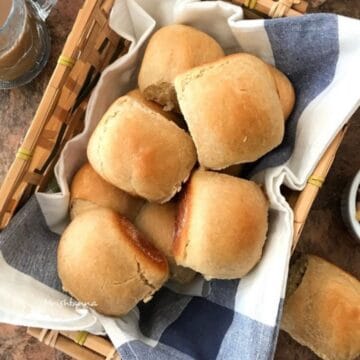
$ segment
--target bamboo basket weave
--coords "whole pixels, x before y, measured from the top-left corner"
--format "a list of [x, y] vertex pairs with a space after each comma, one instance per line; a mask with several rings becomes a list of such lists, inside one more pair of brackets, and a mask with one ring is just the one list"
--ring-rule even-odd
[[[0, 189], [0, 229], [4, 228], [18, 209], [23, 205], [33, 192], [46, 189], [53, 175], [53, 169], [66, 142], [82, 130], [85, 111], [91, 91], [96, 84], [102, 70], [115, 59], [126, 53], [129, 44], [110, 29], [108, 22], [110, 11], [114, 0], [86, 0], [78, 15], [37, 111], [31, 125]], [[43, 342], [77, 359], [88, 360], [119, 359], [116, 350], [106, 338], [82, 332], [53, 331], [45, 329], [28, 328], [28, 333]], [[339, 146], [346, 131], [346, 125], [338, 134], [321, 159], [302, 192], [289, 192], [287, 198], [294, 212], [294, 230], [293, 249], [296, 245], [311, 207], [332, 164]], [[280, 0], [276, 2], [269, 0], [233, 0], [234, 3], [244, 6], [246, 18], [256, 18], [290, 16], [299, 16], [306, 12], [308, 2], [301, 0]]]

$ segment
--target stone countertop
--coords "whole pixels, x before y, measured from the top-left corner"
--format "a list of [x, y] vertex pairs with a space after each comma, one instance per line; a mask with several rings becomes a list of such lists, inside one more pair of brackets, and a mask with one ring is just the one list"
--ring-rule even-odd
[[[358, 142], [360, 135], [360, 111], [358, 110], [350, 121], [350, 127], [338, 152], [334, 164], [324, 185], [314, 204], [305, 226], [300, 242], [297, 249], [302, 252], [311, 253], [321, 256], [360, 278], [360, 246], [355, 244], [347, 232], [342, 222], [340, 214], [340, 202], [341, 192], [347, 183], [360, 167], [360, 157], [355, 155], [359, 153]], [[82, 0], [59, 0], [58, 4], [48, 19], [48, 25], [52, 38], [52, 51], [50, 61], [40, 76], [28, 85], [17, 89], [0, 92], [0, 183], [2, 182], [36, 110], [67, 36], [75, 19], [78, 10], [83, 2]], [[16, 327], [8, 325], [0, 325], [0, 360], [11, 359], [61, 359], [65, 360], [71, 358], [38, 342], [33, 338], [27, 335], [25, 328]], [[280, 331], [279, 339], [275, 359], [280, 360], [294, 359], [311, 360], [319, 359], [310, 350], [298, 344], [285, 333]], [[314, 11], [331, 12], [353, 17], [360, 18], [360, 0], [330, 0]], [[312, 0], [314, 4], [324, 0]]]

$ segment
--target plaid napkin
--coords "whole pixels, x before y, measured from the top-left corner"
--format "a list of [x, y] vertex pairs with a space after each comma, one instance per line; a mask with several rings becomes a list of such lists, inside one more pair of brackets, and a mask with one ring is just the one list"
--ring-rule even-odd
[[[57, 329], [75, 329], [107, 333], [123, 359], [271, 359], [274, 354], [286, 283], [288, 266], [291, 250], [293, 215], [279, 189], [282, 184], [297, 190], [302, 189], [321, 156], [337, 133], [359, 105], [360, 60], [360, 21], [328, 14], [310, 15], [296, 18], [242, 21], [242, 11], [236, 6], [223, 2], [175, 1], [117, 0], [113, 9], [111, 24], [115, 31], [132, 41], [129, 53], [105, 70], [90, 100], [85, 132], [68, 143], [55, 171], [62, 192], [57, 194], [38, 194], [29, 201], [0, 236], [0, 317], [0, 321]], [[139, 60], [149, 35], [156, 27], [173, 22], [185, 23], [206, 31], [220, 42], [228, 53], [241, 50], [255, 54], [280, 68], [293, 82], [297, 96], [296, 106], [286, 126], [286, 134], [283, 144], [254, 165], [249, 171], [259, 181], [263, 183], [271, 204], [268, 238], [261, 261], [254, 270], [240, 280], [207, 282], [199, 276], [189, 285], [184, 287], [171, 283], [157, 293], [150, 303], [140, 305], [122, 318], [104, 317], [79, 304], [74, 307], [67, 296], [61, 292], [55, 266], [58, 236], [50, 231], [48, 226], [59, 233], [67, 220], [65, 215], [68, 197], [68, 182], [85, 157], [85, 150], [88, 136], [111, 101], [134, 85]], [[75, 159], [71, 164], [69, 154], [74, 154]]]

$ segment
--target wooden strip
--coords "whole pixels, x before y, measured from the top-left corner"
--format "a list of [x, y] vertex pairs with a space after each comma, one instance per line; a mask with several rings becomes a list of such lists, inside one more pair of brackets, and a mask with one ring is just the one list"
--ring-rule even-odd
[[295, 9], [297, 11], [301, 12], [302, 14], [306, 13], [306, 12], [308, 8], [309, 3], [307, 1], [301, 0], [299, 4], [295, 4], [293, 5], [293, 9]]
[[109, 26], [107, 23], [103, 30], [104, 37], [105, 37], [114, 45], [112, 46], [117, 46], [117, 45], [119, 42], [119, 38], [118, 34], [113, 31]]
[[43, 137], [47, 139], [51, 140], [55, 139], [58, 134], [56, 131], [47, 129], [44, 129], [41, 135], [41, 137]]
[[[100, 336], [96, 336], [91, 334], [88, 334], [85, 341], [83, 345], [84, 346], [97, 352], [105, 357], [111, 352], [115, 349], [114, 348], [110, 341]], [[76, 342], [76, 340], [78, 336], [78, 332], [62, 331], [61, 330], [61, 334], [66, 337]], [[119, 360], [119, 355], [113, 358], [118, 358]]]
[[93, 17], [100, 26], [100, 27], [104, 27], [108, 22], [108, 18], [106, 17], [104, 12], [98, 7], [96, 7], [94, 13], [93, 12]]
[[[266, 15], [268, 15], [272, 7], [274, 2], [271, 0], [257, 0], [256, 7], [255, 5], [255, 10], [256, 10]], [[296, 8], [292, 8], [287, 12], [286, 16], [299, 16], [303, 15], [303, 13], [297, 10], [294, 9]], [[244, 5], [245, 1], [246, 0], [232, 0], [233, 3], [240, 5]]]
[[104, 0], [101, 6], [102, 11], [106, 14], [109, 15], [112, 8], [113, 0]]
[[[29, 166], [28, 162], [25, 162], [18, 159], [15, 159], [8, 172], [2, 185], [0, 189], [0, 217], [1, 221], [0, 230], [8, 223], [9, 217], [8, 210], [10, 201], [12, 202], [17, 200], [16, 192], [19, 188], [23, 174], [24, 174]], [[5, 216], [6, 212], [6, 221], [1, 218]]]
[[98, 71], [103, 67], [103, 62], [97, 50], [93, 48], [94, 49], [89, 49], [88, 51], [84, 51], [84, 52], [82, 55], [82, 59], [86, 59], [86, 62], [92, 66]]
[[[63, 123], [66, 123], [68, 118], [69, 113], [69, 109], [66, 109], [61, 106], [62, 105], [57, 105], [53, 113], [53, 118]], [[59, 103], [61, 100], [62, 99], [59, 99]]]
[[28, 172], [24, 177], [24, 181], [28, 183], [28, 184], [37, 185], [41, 182], [42, 176], [42, 174], [35, 173], [31, 172]]
[[[98, 37], [95, 43], [95, 49], [100, 53], [106, 51], [107, 48], [111, 42], [108, 37], [104, 35], [104, 30], [102, 34], [102, 35]], [[100, 49], [100, 48], [102, 48], [101, 52]], [[105, 46], [104, 44], [105, 42]]]
[[[304, 189], [299, 195], [293, 209], [294, 215], [294, 230], [293, 249], [295, 248], [298, 242], [305, 223], [313, 203], [320, 189], [319, 187], [308, 182]], [[343, 139], [347, 129], [346, 125], [338, 134], [334, 139], [322, 157], [312, 175], [317, 178], [321, 178], [325, 179], [328, 173], [335, 158], [338, 149]]]
[[10, 212], [10, 213], [14, 211], [17, 205], [17, 204], [16, 200], [12, 199], [8, 202], [8, 209], [7, 207], [6, 212]]
[[56, 152], [51, 160], [48, 164], [44, 172], [42, 180], [39, 184], [37, 191], [45, 191], [50, 180], [53, 176], [53, 169], [57, 162], [62, 152], [58, 150], [59, 148], [63, 148], [68, 141], [80, 132], [83, 128], [83, 121], [87, 104], [88, 99], [86, 99], [75, 111], [72, 116], [71, 121], [66, 129], [60, 142], [57, 149], [53, 150]]
[[95, 21], [91, 27], [90, 27], [87, 38], [87, 43], [89, 44], [84, 50], [81, 55], [81, 59], [86, 63], [87, 62], [87, 58], [89, 54], [99, 49], [101, 45], [101, 44], [106, 38], [104, 31], [104, 27], [105, 29], [107, 25], [101, 25], [96, 22]]
[[[72, 357], [79, 360], [104, 360], [104, 357], [85, 347], [81, 347], [71, 340], [61, 334], [59, 334], [54, 347], [55, 349], [59, 350]], [[28, 334], [38, 339], [41, 335], [41, 329], [35, 328], [28, 328], [27, 331]]]
[[73, 53], [76, 48], [82, 48], [81, 42], [84, 41], [84, 37], [86, 36], [85, 31], [88, 26], [90, 21], [92, 21], [92, 15], [96, 6], [98, 5], [98, 0], [86, 0], [83, 6], [80, 10], [74, 24], [71, 32], [68, 37], [62, 52], [65, 56], [73, 57]]
[[[76, 98], [80, 92], [81, 89], [83, 84], [82, 84], [78, 81], [78, 77], [81, 72], [77, 71], [76, 73], [72, 74], [72, 76], [67, 79], [64, 89], [64, 93], [63, 102], [60, 106], [65, 106], [70, 108]], [[79, 66], [79, 68], [81, 67], [83, 66]], [[87, 76], [87, 71], [86, 74]]]
[[246, 9], [248, 8], [243, 8], [244, 15], [245, 19], [263, 19], [263, 16], [260, 15], [256, 12], [252, 10]]

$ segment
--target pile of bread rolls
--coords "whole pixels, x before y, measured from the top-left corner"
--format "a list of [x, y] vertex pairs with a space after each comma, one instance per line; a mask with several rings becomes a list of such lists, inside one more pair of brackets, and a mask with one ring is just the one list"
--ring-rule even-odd
[[108, 315], [124, 315], [140, 301], [148, 301], [169, 278], [182, 283], [192, 280], [197, 272], [207, 279], [235, 279], [246, 275], [260, 260], [268, 226], [268, 201], [260, 186], [255, 183], [229, 174], [238, 174], [241, 164], [255, 161], [279, 145], [284, 137], [284, 124], [294, 105], [295, 97], [293, 87], [285, 75], [253, 55], [242, 53], [226, 56], [218, 43], [208, 35], [189, 26], [173, 25], [159, 29], [152, 37], [147, 46], [138, 77], [139, 88], [117, 99], [105, 113], [89, 140], [87, 152], [89, 162], [82, 167], [74, 177], [71, 187], [70, 224], [63, 234], [58, 249], [58, 271], [64, 289], [81, 302], [96, 303], [96, 311]]

